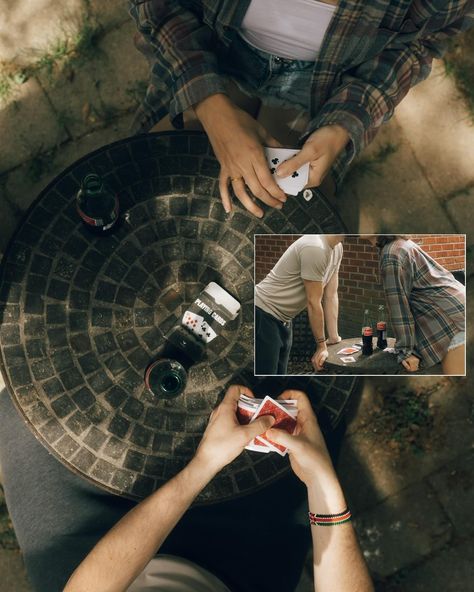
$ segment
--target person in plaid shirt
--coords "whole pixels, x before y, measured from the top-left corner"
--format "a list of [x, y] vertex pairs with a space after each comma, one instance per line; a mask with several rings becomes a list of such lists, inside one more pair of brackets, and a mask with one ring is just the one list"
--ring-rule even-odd
[[[439, 3], [428, 0], [315, 0], [296, 0], [290, 3], [279, 0], [130, 0], [130, 13], [138, 27], [137, 45], [151, 61], [151, 77], [146, 96], [136, 115], [133, 128], [137, 132], [147, 132], [168, 114], [173, 127], [183, 128], [183, 118], [193, 109], [208, 136], [220, 165], [220, 193], [226, 212], [232, 209], [229, 185], [245, 207], [258, 217], [264, 214], [252, 196], [271, 206], [281, 208], [286, 198], [269, 173], [263, 150], [264, 145], [278, 146], [264, 125], [234, 103], [229, 93], [229, 79], [247, 94], [259, 98], [262, 103], [296, 108], [305, 112], [304, 127], [298, 135], [300, 154], [280, 165], [278, 173], [285, 178], [308, 161], [311, 167], [308, 186], [319, 187], [325, 177], [334, 181], [335, 189], [339, 187], [352, 160], [374, 137], [382, 124], [390, 119], [396, 106], [413, 86], [428, 76], [433, 58], [441, 58], [450, 38], [473, 25], [474, 7], [472, 0], [445, 0]], [[293, 22], [295, 15], [303, 16], [311, 9], [310, 17]], [[275, 46], [280, 55], [260, 49]], [[272, 38], [271, 25], [279, 32]]]
[[381, 278], [393, 329], [395, 336], [399, 362], [410, 372], [418, 370], [420, 361], [426, 369], [441, 362], [444, 375], [463, 375], [465, 371], [465, 288], [453, 275], [434, 260], [413, 241], [392, 235], [372, 235], [367, 237], [371, 244], [379, 248]]

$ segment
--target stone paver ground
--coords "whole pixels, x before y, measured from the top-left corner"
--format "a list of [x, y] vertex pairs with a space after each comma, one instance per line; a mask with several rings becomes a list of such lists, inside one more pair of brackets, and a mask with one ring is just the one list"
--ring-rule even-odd
[[[355, 522], [367, 560], [376, 579], [378, 592], [459, 591], [471, 586], [474, 531], [471, 508], [474, 483], [474, 407], [472, 381], [436, 378], [414, 379], [409, 378], [366, 380], [362, 402], [350, 425], [341, 455], [340, 474], [356, 516]], [[2, 9], [5, 25], [0, 32], [0, 64], [5, 72], [14, 64], [29, 68], [53, 49], [64, 48], [57, 40], [77, 36], [87, 23], [93, 27], [93, 44], [85, 56], [50, 61], [51, 77], [46, 67], [36, 68], [24, 84], [14, 84], [14, 92], [0, 104], [0, 126], [4, 140], [0, 147], [0, 256], [22, 215], [42, 188], [70, 163], [95, 148], [127, 136], [130, 121], [148, 71], [145, 61], [132, 45], [133, 27], [122, 0], [70, 0], [56, 4], [49, 0], [19, 0]], [[374, 142], [358, 160], [338, 198], [338, 208], [350, 232], [467, 232], [468, 247], [474, 247], [474, 129], [469, 112], [452, 79], [445, 76], [442, 62], [436, 61], [430, 78], [412, 90]], [[372, 432], [367, 422], [368, 413], [383, 402], [383, 395], [395, 388], [439, 387], [430, 397], [434, 419], [433, 437], [424, 452], [401, 450], [391, 439]], [[0, 592], [29, 591], [18, 552], [0, 549]], [[309, 563], [297, 592], [311, 591], [311, 576]], [[468, 261], [468, 276], [474, 273], [472, 256]]]

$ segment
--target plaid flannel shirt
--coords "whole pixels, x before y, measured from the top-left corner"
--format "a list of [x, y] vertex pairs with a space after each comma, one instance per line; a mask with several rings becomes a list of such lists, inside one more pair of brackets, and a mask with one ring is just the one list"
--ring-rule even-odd
[[426, 368], [440, 362], [446, 354], [451, 341], [454, 335], [465, 330], [465, 291], [463, 285], [412, 241], [398, 239], [383, 247], [380, 254], [380, 272], [394, 334], [400, 362], [412, 354], [420, 358]]
[[[300, 139], [301, 144], [314, 130], [329, 124], [341, 124], [349, 133], [351, 141], [333, 165], [334, 182], [339, 186], [351, 161], [374, 137], [381, 124], [389, 120], [396, 106], [413, 86], [428, 76], [433, 58], [442, 56], [449, 38], [471, 26], [474, 21], [474, 0], [340, 0], [330, 24], [314, 67], [308, 127]], [[225, 83], [220, 75], [215, 51], [216, 39], [228, 47], [238, 31], [251, 0], [129, 0], [130, 10], [146, 47], [145, 51], [152, 61], [151, 78], [146, 97], [137, 112], [133, 128], [135, 132], [145, 132], [169, 113], [174, 127], [183, 128], [182, 112], [214, 93], [226, 93]]]

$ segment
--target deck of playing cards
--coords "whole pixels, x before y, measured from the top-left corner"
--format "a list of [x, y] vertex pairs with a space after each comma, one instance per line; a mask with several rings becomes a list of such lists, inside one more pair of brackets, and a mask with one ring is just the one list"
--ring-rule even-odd
[[270, 171], [277, 184], [286, 194], [293, 195], [297, 195], [301, 192], [308, 182], [309, 174], [309, 163], [307, 163], [302, 166], [291, 175], [285, 178], [282, 178], [276, 175], [276, 169], [281, 163], [289, 159], [301, 150], [295, 149], [277, 148], [265, 147], [265, 153]]
[[221, 329], [230, 321], [236, 317], [240, 309], [240, 303], [225, 290], [220, 286], [214, 282], [210, 282], [185, 312], [182, 318], [182, 325], [204, 342], [208, 343], [217, 337]]
[[[296, 420], [298, 412], [296, 400], [281, 400], [277, 401], [268, 396], [263, 399], [254, 398], [241, 394], [238, 404], [237, 412], [237, 416], [239, 423], [244, 425], [252, 422], [259, 417], [266, 415], [270, 415], [275, 418], [275, 422], [272, 427], [284, 430], [293, 435], [296, 425]], [[245, 448], [249, 450], [266, 453], [271, 452], [277, 452], [280, 456], [285, 456], [288, 450], [283, 446], [269, 439], [265, 433], [252, 440]]]

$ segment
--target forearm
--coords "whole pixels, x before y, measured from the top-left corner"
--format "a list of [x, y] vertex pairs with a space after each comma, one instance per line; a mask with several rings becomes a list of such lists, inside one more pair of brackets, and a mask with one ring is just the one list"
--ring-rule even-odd
[[159, 549], [163, 542], [197, 495], [214, 476], [214, 472], [194, 459], [179, 474], [129, 512], [103, 537], [75, 571], [66, 585], [64, 592], [87, 592], [95, 590], [102, 592], [124, 592], [136, 578]]
[[[315, 588], [316, 592], [331, 592], [335, 590], [339, 592], [373, 592], [373, 585], [354, 530], [351, 521], [337, 526], [312, 526], [314, 576]], [[341, 487], [333, 470], [318, 471], [318, 475], [312, 483], [308, 485], [308, 500], [310, 512], [317, 514], [336, 514], [345, 510], [347, 506]]]
[[339, 305], [338, 294], [337, 291], [333, 293], [325, 295], [323, 302], [323, 306], [326, 329], [329, 342], [334, 342], [339, 339], [338, 326], [338, 319]]
[[324, 313], [323, 309], [322, 302], [313, 302], [309, 301], [307, 307], [308, 317], [310, 325], [315, 340], [317, 344], [319, 340], [325, 338], [325, 328]]

